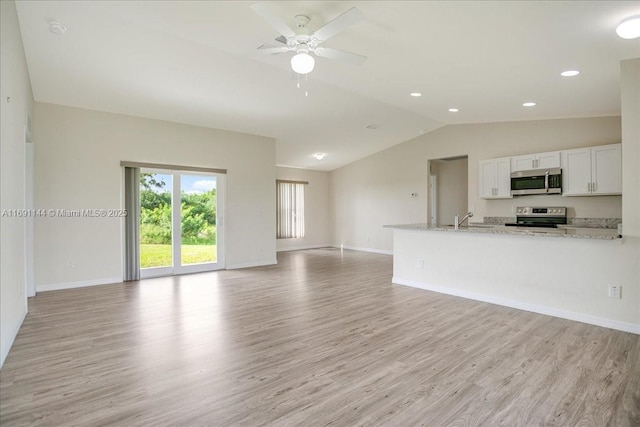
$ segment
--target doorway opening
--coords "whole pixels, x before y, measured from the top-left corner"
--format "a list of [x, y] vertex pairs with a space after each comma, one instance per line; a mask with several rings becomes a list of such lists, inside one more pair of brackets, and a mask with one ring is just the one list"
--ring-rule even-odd
[[433, 159], [429, 161], [429, 222], [432, 225], [453, 225], [454, 215], [460, 215], [464, 216], [469, 211], [468, 206], [468, 155], [437, 159]]

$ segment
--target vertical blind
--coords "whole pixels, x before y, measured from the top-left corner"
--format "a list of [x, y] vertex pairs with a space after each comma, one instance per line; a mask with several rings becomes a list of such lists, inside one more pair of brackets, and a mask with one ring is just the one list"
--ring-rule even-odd
[[307, 182], [286, 181], [276, 180], [277, 213], [276, 211], [277, 227], [277, 239], [297, 238], [301, 238], [305, 236], [304, 213], [304, 186]]

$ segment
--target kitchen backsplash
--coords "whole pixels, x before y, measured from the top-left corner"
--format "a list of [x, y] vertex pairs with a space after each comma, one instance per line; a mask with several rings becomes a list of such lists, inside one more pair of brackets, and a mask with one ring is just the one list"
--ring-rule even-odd
[[506, 223], [513, 223], [517, 220], [516, 219], [515, 217], [489, 217], [485, 216], [483, 221], [485, 224], [496, 225], [502, 225]]
[[[606, 228], [613, 229], [617, 228], [617, 225], [622, 222], [622, 218], [575, 218], [567, 217], [567, 224], [578, 227], [591, 228]], [[483, 221], [485, 224], [496, 225], [502, 225], [506, 223], [514, 223], [517, 219], [514, 217], [489, 217], [485, 216]]]
[[568, 225], [572, 225], [577, 227], [594, 228], [608, 228], [613, 229], [617, 228], [618, 224], [622, 223], [622, 218], [567, 218]]

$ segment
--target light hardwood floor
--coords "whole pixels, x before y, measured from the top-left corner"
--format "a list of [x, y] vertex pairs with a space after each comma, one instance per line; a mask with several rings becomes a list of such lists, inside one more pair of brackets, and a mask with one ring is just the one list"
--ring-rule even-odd
[[495, 426], [640, 426], [640, 336], [574, 322], [391, 284], [392, 257], [388, 256], [332, 249], [279, 253], [277, 266], [145, 280], [140, 282], [42, 293], [30, 301], [30, 311], [0, 374], [0, 425], [5, 426], [40, 425], [121, 426], [148, 425], [214, 426], [259, 425], [350, 426], [354, 425]]

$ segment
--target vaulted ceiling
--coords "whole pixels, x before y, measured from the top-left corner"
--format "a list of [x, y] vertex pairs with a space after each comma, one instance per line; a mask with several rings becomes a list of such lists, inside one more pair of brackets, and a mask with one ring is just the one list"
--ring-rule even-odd
[[[626, 17], [640, 13], [639, 1], [298, 1], [266, 2], [273, 12], [295, 29], [294, 16], [303, 14], [311, 18], [309, 28], [312, 32], [353, 6], [361, 10], [366, 18], [326, 42], [325, 46], [354, 52], [369, 57], [360, 67], [317, 57], [315, 70], [299, 82], [290, 69], [290, 54], [260, 56], [254, 51], [263, 43], [276, 45], [279, 34], [251, 9], [253, 2], [237, 1], [16, 1], [30, 77], [36, 101], [72, 106], [268, 136], [276, 138], [277, 164], [329, 171], [447, 124], [613, 115], [620, 114], [619, 60], [640, 57], [640, 39], [626, 40], [616, 37], [615, 26]], [[69, 28], [63, 36], [50, 32], [50, 21], [58, 21]], [[560, 72], [575, 69], [581, 72], [577, 77], [561, 77]], [[318, 151], [328, 154], [321, 162], [311, 156]], [[527, 100], [537, 103], [535, 107], [522, 107]], [[421, 92], [422, 97], [410, 97], [410, 92]]]

